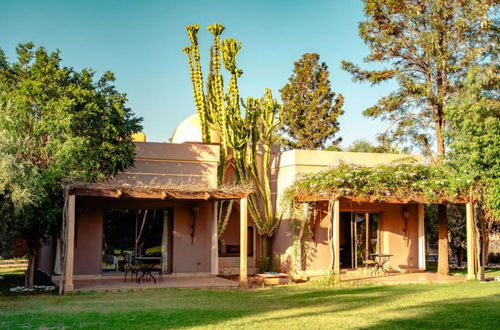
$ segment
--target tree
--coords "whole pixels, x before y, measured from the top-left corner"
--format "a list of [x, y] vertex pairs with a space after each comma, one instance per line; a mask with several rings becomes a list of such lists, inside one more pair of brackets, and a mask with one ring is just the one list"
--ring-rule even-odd
[[[450, 101], [460, 90], [462, 80], [470, 68], [480, 63], [485, 67], [491, 59], [492, 15], [491, 10], [497, 1], [491, 0], [480, 0], [458, 1], [436, 0], [421, 1], [411, 0], [396, 1], [388, 0], [364, 0], [364, 10], [367, 20], [360, 23], [359, 30], [360, 35], [370, 49], [370, 54], [364, 59], [367, 63], [384, 63], [389, 68], [381, 70], [364, 70], [350, 62], [342, 61], [342, 68], [352, 74], [355, 81], [365, 81], [375, 84], [394, 79], [399, 85], [397, 90], [379, 100], [377, 104], [365, 110], [365, 116], [384, 119], [390, 122], [390, 127], [386, 134], [407, 141], [417, 142], [425, 151], [432, 163], [440, 163], [445, 155], [445, 134], [447, 120], [445, 110]], [[448, 235], [445, 206], [440, 206], [438, 214], [440, 219], [439, 234], [439, 258], [438, 273], [448, 274]], [[436, 146], [434, 151], [432, 146], [434, 142]]]
[[[338, 117], [344, 113], [342, 108], [344, 101], [343, 96], [332, 91], [328, 68], [325, 62], [319, 63], [320, 55], [315, 53], [305, 53], [294, 65], [294, 71], [288, 82], [280, 91], [283, 102], [282, 131], [289, 139], [288, 143], [290, 147], [301, 149], [323, 149], [327, 140], [333, 139], [339, 128]], [[338, 138], [332, 144], [338, 144], [342, 140]]]
[[360, 139], [354, 141], [351, 145], [346, 148], [346, 151], [351, 152], [381, 153], [395, 153], [393, 154], [409, 153], [409, 150], [406, 148], [402, 148], [393, 141], [389, 140], [383, 136], [377, 136], [377, 140], [380, 141], [378, 145], [373, 144], [366, 140]]
[[474, 189], [473, 193], [481, 207], [476, 212], [479, 221], [481, 233], [481, 279], [485, 281], [485, 268], [488, 261], [489, 237], [495, 223], [500, 223], [500, 102], [497, 95], [499, 87], [498, 71], [489, 72], [478, 67], [471, 70], [464, 84], [464, 88], [454, 101], [445, 109], [450, 122], [449, 136], [451, 140], [450, 160], [460, 174], [466, 176], [473, 185]]
[[107, 72], [98, 80], [94, 79], [94, 72], [88, 69], [78, 72], [62, 65], [59, 51], [49, 53], [42, 47], [35, 49], [31, 42], [17, 46], [17, 62], [9, 63], [1, 49], [0, 51], [0, 227], [9, 231], [10, 235], [24, 238], [28, 242], [29, 264], [26, 274], [26, 287], [32, 287], [37, 248], [40, 241], [57, 232], [62, 214], [63, 202], [63, 184], [68, 181], [97, 181], [105, 179], [132, 165], [135, 154], [135, 148], [131, 139], [132, 134], [141, 130], [140, 119], [126, 105], [126, 95], [118, 92], [112, 84], [115, 78], [111, 72]]
[[348, 147], [347, 147], [346, 151], [351, 152], [362, 152], [369, 153], [376, 152], [376, 147], [366, 140], [365, 140], [360, 139], [355, 141]]

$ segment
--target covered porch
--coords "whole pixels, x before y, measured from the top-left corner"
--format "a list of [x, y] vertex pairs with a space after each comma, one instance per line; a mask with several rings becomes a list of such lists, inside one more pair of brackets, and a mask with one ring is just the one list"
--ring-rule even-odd
[[[53, 276], [53, 281], [65, 292], [80, 290], [108, 290], [174, 287], [231, 287], [238, 283], [217, 277], [219, 273], [218, 252], [218, 201], [235, 200], [239, 202], [240, 210], [239, 219], [241, 228], [247, 228], [248, 223], [247, 210], [247, 197], [250, 191], [244, 187], [229, 187], [221, 189], [203, 189], [185, 185], [141, 186], [101, 184], [72, 184], [66, 188], [67, 195], [65, 204], [60, 253], [60, 276]], [[110, 241], [104, 237], [112, 234], [104, 225], [105, 210], [122, 210], [123, 214], [143, 215], [142, 225], [140, 220], [135, 222], [135, 235], [131, 240], [136, 242], [135, 248], [106, 248]], [[117, 269], [111, 272], [102, 265], [111, 263], [103, 260], [117, 254], [122, 255], [133, 255], [135, 259], [155, 259], [162, 272], [162, 281], [143, 280], [139, 283], [131, 281], [124, 282], [124, 271], [118, 266], [124, 261], [117, 257]], [[152, 229], [160, 239], [150, 246], [137, 246], [138, 237], [137, 232], [141, 232], [149, 210], [154, 210], [150, 213], [148, 221], [160, 224]], [[246, 282], [248, 272], [247, 258], [240, 258], [239, 276], [241, 282]], [[242, 230], [239, 237], [242, 255], [247, 256], [248, 231]], [[117, 217], [117, 227], [123, 222], [123, 217]], [[144, 251], [155, 256], [143, 256]]]
[[[391, 196], [372, 198], [365, 196], [348, 196], [336, 194], [296, 195], [295, 202], [312, 205], [313, 225], [315, 221], [316, 214], [325, 214], [324, 219], [320, 219], [319, 223], [323, 222], [329, 237], [325, 242], [323, 249], [317, 248], [316, 254], [321, 257], [313, 261], [322, 269], [331, 269], [337, 274], [345, 273], [350, 275], [358, 274], [361, 269], [368, 268], [366, 262], [372, 259], [378, 263], [377, 268], [382, 262], [387, 273], [382, 272], [382, 276], [388, 277], [387, 282], [398, 282], [402, 275], [416, 279], [439, 282], [445, 279], [439, 278], [432, 279], [438, 274], [424, 273], [426, 266], [426, 250], [424, 209], [426, 204], [438, 204], [443, 203], [466, 204], [467, 214], [467, 256], [468, 260], [467, 279], [474, 279], [477, 275], [477, 263], [475, 258], [476, 240], [473, 217], [473, 200], [460, 198], [444, 199], [437, 201], [430, 201], [422, 196], [404, 199]], [[377, 278], [381, 276], [359, 276], [356, 280], [371, 281], [370, 277]], [[371, 270], [365, 269], [365, 274]], [[346, 273], [346, 270], [355, 271]], [[451, 280], [456, 281], [452, 276]]]
[[123, 282], [123, 277], [113, 277], [105, 276], [99, 279], [82, 279], [73, 281], [73, 291], [82, 291], [135, 290], [167, 288], [232, 288], [240, 286], [238, 282], [219, 277], [215, 275], [193, 276], [184, 276], [162, 275], [162, 280], [157, 282], [149, 281], [145, 281], [138, 283], [134, 281]]

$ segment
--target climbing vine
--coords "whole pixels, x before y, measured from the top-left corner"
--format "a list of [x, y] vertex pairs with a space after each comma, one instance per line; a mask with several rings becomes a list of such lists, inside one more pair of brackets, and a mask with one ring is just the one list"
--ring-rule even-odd
[[376, 201], [382, 201], [389, 197], [402, 199], [423, 198], [429, 202], [436, 202], [444, 199], [451, 200], [466, 196], [468, 187], [472, 184], [472, 180], [465, 175], [458, 174], [446, 164], [433, 166], [424, 165], [409, 161], [388, 165], [380, 165], [372, 167], [342, 163], [337, 166], [325, 171], [303, 175], [296, 180], [285, 192], [283, 200], [291, 202], [295, 196], [314, 195], [326, 197], [334, 194], [340, 196], [370, 198]]

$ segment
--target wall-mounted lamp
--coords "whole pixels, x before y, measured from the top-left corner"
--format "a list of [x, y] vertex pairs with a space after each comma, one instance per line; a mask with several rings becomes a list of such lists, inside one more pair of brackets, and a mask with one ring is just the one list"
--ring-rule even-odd
[[317, 208], [313, 208], [313, 213], [312, 211], [313, 219], [311, 225], [311, 237], [313, 241], [315, 240], [316, 232], [316, 222], [319, 216], [320, 212], [321, 211]]
[[194, 244], [195, 230], [196, 219], [200, 208], [199, 205], [196, 204], [191, 206], [191, 214], [192, 212], [193, 221], [191, 227], [191, 234], [192, 244]]
[[405, 237], [407, 241], [408, 239], [408, 225], [410, 214], [406, 206], [405, 208], [404, 206], [403, 210], [402, 215], [403, 213], [403, 219], [405, 227], [404, 226], [403, 232], [405, 233]]

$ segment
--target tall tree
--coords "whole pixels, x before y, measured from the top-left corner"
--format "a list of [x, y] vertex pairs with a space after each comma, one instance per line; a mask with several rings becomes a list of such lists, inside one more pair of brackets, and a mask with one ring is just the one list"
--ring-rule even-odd
[[96, 81], [92, 70], [85, 69], [80, 72], [62, 66], [59, 51], [49, 53], [42, 47], [35, 49], [32, 43], [18, 45], [17, 62], [9, 63], [0, 49], [0, 227], [4, 230], [9, 230], [12, 235], [24, 238], [28, 244], [30, 260], [26, 278], [26, 286], [31, 287], [33, 283], [33, 271], [39, 242], [50, 234], [55, 233], [60, 223], [63, 204], [63, 184], [67, 181], [95, 181], [102, 180], [133, 164], [135, 149], [130, 135], [141, 130], [140, 119], [126, 105], [126, 95], [118, 92], [112, 84], [115, 76], [109, 71]]
[[[339, 129], [338, 117], [344, 113], [342, 108], [344, 101], [343, 96], [332, 91], [328, 68], [325, 62], [319, 63], [320, 55], [316, 53], [305, 53], [294, 65], [294, 71], [288, 82], [280, 91], [283, 102], [282, 131], [289, 138], [288, 145], [293, 148], [306, 149], [323, 149], [327, 141], [333, 138]], [[337, 144], [342, 140], [338, 138], [332, 144]]]
[[[462, 80], [470, 68], [478, 64], [487, 65], [491, 57], [491, 38], [492, 8], [496, 5], [496, 0], [469, 0], [465, 1], [431, 0], [364, 0], [364, 10], [367, 20], [360, 23], [359, 30], [360, 35], [370, 49], [370, 54], [365, 58], [365, 62], [386, 64], [387, 69], [371, 71], [363, 69], [349, 62], [342, 61], [342, 68], [351, 73], [355, 81], [365, 81], [376, 84], [393, 79], [398, 83], [398, 89], [387, 96], [380, 99], [377, 104], [365, 110], [364, 115], [383, 119], [390, 122], [390, 129], [385, 133], [407, 141], [414, 141], [423, 147], [429, 159], [434, 163], [441, 162], [445, 155], [445, 135], [447, 118], [444, 110], [449, 102], [460, 90]], [[445, 206], [440, 206], [439, 215], [439, 256], [438, 273], [448, 274], [448, 235]]]
[[451, 141], [450, 148], [450, 159], [460, 175], [466, 175], [475, 188], [473, 192], [480, 207], [476, 213], [479, 221], [481, 233], [481, 279], [485, 281], [485, 268], [488, 262], [489, 236], [495, 223], [500, 223], [500, 101], [498, 97], [498, 91], [500, 87], [500, 76], [498, 71], [490, 72], [474, 68], [469, 74], [464, 84], [464, 88], [454, 101], [445, 110], [448, 115], [451, 128], [449, 136]]

